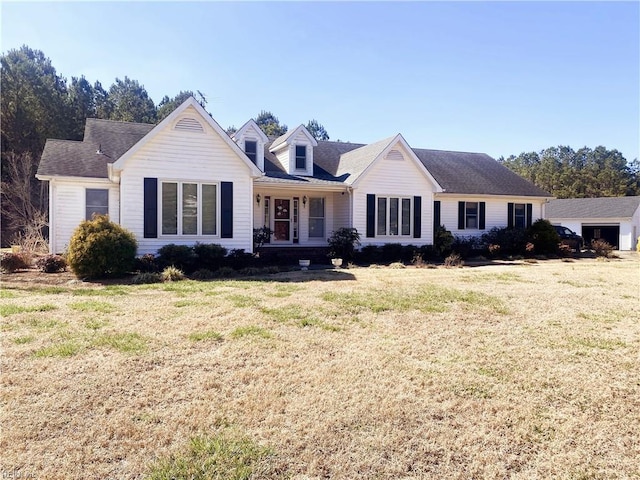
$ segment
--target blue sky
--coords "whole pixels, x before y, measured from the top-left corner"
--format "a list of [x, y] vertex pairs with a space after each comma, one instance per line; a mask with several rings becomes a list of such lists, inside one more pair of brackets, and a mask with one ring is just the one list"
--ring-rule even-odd
[[43, 51], [63, 77], [84, 76], [92, 83], [99, 80], [107, 89], [116, 77], [129, 76], [143, 84], [155, 102], [184, 90], [200, 90], [208, 96], [207, 108], [223, 127], [238, 126], [264, 109], [270, 111], [291, 128], [314, 117], [325, 126], [333, 140], [369, 143], [401, 132], [413, 147], [484, 152], [497, 157], [559, 145], [617, 148], [630, 161], [640, 156], [640, 2], [357, 2], [245, 2], [241, 3], [193, 2], [26, 3], [2, 2], [1, 52], [26, 45]]

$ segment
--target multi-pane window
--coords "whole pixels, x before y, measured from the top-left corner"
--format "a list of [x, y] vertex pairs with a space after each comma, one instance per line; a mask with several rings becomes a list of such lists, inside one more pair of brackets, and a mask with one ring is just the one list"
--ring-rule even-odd
[[86, 189], [85, 207], [86, 207], [85, 217], [88, 221], [92, 218], [93, 214], [107, 215], [109, 213], [108, 202], [108, 189]]
[[525, 228], [526, 224], [526, 204], [520, 204], [516, 203], [514, 206], [514, 224], [515, 228]]
[[315, 198], [311, 197], [309, 200], [309, 238], [324, 238], [325, 234], [325, 199], [320, 197]]
[[204, 184], [184, 182], [163, 182], [161, 192], [161, 207], [162, 235], [217, 235], [217, 184]]
[[376, 234], [380, 236], [388, 235], [395, 236], [401, 235], [408, 236], [411, 234], [411, 198], [389, 197], [377, 197], [377, 204]]
[[245, 140], [245, 153], [250, 160], [255, 164], [256, 164], [257, 156], [257, 141]]
[[296, 155], [295, 162], [295, 168], [301, 170], [306, 170], [307, 166], [306, 159], [306, 146], [302, 145], [297, 145], [295, 148]]
[[466, 202], [465, 207], [465, 228], [470, 229], [475, 229], [479, 228], [478, 225], [478, 202]]

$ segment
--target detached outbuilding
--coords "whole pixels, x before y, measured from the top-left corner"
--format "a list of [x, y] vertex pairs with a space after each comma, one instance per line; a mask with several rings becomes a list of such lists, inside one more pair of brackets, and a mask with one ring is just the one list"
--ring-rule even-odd
[[628, 196], [626, 197], [614, 197], [559, 199], [553, 200], [548, 203], [545, 210], [545, 216], [552, 224], [565, 226], [582, 235], [587, 246], [593, 239], [603, 239], [619, 250], [634, 250], [640, 231], [640, 196]]

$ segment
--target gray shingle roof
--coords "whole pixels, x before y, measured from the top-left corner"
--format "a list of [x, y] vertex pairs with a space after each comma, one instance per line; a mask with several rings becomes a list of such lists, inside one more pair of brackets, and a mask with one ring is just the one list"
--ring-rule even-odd
[[640, 206], [640, 196], [629, 196], [627, 197], [611, 197], [589, 198], [559, 199], [553, 200], [548, 203], [546, 207], [546, 218], [629, 218], [633, 216], [636, 211]]
[[486, 154], [479, 153], [459, 152], [419, 149], [414, 148], [413, 151], [446, 193], [531, 196], [552, 197], [549, 193], [532, 184], [507, 168]]
[[[113, 163], [149, 132], [155, 125], [95, 119], [87, 119], [83, 142], [74, 141], [47, 139], [37, 173], [38, 175], [47, 176], [51, 175], [60, 176], [105, 178], [108, 176], [107, 169], [107, 163]], [[103, 154], [96, 154], [99, 149]]]
[[[107, 163], [114, 162], [153, 129], [155, 125], [92, 119], [87, 119], [84, 141], [47, 140], [37, 174], [47, 176], [67, 176], [107, 178]], [[447, 193], [531, 196], [551, 197], [551, 195], [528, 182], [485, 154], [418, 149], [412, 150]], [[314, 150], [314, 174], [312, 178], [290, 175], [285, 172], [269, 148], [281, 138], [265, 145], [265, 177], [260, 182], [273, 183], [330, 184], [341, 183], [351, 184], [391, 142], [392, 137], [368, 145], [342, 142], [319, 141]], [[95, 154], [99, 148], [103, 154]]]

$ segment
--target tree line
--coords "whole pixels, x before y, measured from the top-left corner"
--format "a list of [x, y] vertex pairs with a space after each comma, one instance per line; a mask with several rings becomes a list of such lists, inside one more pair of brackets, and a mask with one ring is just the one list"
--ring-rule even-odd
[[502, 164], [529, 181], [558, 198], [577, 198], [640, 195], [640, 163], [635, 159], [629, 163], [617, 149], [610, 150], [601, 145], [594, 148], [585, 147], [575, 150], [568, 146], [549, 147], [539, 152], [522, 153], [517, 156], [512, 155], [507, 158], [502, 157], [498, 159]]
[[[47, 198], [46, 184], [41, 184], [35, 177], [46, 138], [82, 140], [86, 119], [93, 118], [154, 124], [160, 122], [185, 100], [193, 95], [204, 108], [207, 102], [206, 96], [199, 91], [181, 91], [173, 97], [165, 95], [157, 106], [141, 83], [126, 76], [122, 79], [116, 78], [109, 88], [105, 88], [100, 81], [90, 82], [83, 76], [67, 79], [59, 74], [42, 51], [32, 49], [25, 45], [2, 54], [0, 58], [1, 69], [0, 104], [2, 184], [1, 188], [2, 202], [1, 207], [2, 243], [6, 246], [14, 234], [46, 226]], [[599, 146], [594, 149], [585, 147], [575, 151], [565, 145], [498, 159], [502, 164], [558, 198], [635, 195], [640, 195], [640, 165], [636, 159], [629, 164], [620, 152]], [[266, 135], [273, 137], [286, 133], [289, 129], [272, 112], [262, 110], [254, 119]], [[329, 140], [329, 135], [323, 125], [313, 118], [305, 126], [317, 140]], [[232, 135], [237, 129], [231, 125], [226, 132]]]
[[[173, 97], [165, 95], [157, 106], [141, 83], [126, 76], [122, 79], [118, 78], [106, 89], [99, 80], [92, 83], [83, 76], [73, 77], [69, 81], [57, 72], [51, 61], [43, 52], [25, 45], [2, 54], [0, 58], [1, 70], [1, 131], [2, 203], [1, 207], [2, 243], [6, 246], [14, 235], [30, 228], [41, 228], [46, 224], [47, 202], [48, 196], [43, 185], [34, 177], [47, 138], [82, 140], [87, 117], [92, 118], [155, 124], [160, 122], [189, 97], [194, 96], [202, 106], [206, 106], [206, 96], [199, 91], [181, 91]], [[287, 132], [288, 127], [269, 111], [262, 110], [254, 119], [268, 136], [278, 136]], [[329, 140], [327, 130], [314, 118], [306, 126], [317, 140]], [[230, 126], [227, 133], [233, 133], [236, 129]]]

